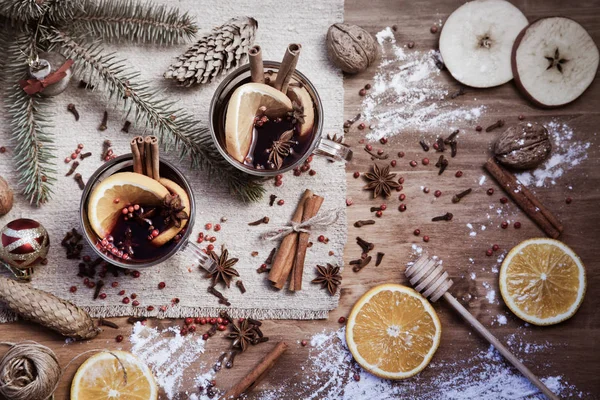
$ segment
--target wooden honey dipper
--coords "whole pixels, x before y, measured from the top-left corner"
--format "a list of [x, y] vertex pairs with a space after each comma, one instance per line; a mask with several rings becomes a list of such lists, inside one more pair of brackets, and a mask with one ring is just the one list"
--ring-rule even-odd
[[560, 399], [538, 378], [468, 311], [448, 292], [453, 283], [448, 274], [444, 269], [439, 260], [433, 259], [424, 254], [416, 260], [412, 266], [406, 268], [405, 274], [413, 287], [425, 297], [434, 302], [441, 298], [443, 298], [482, 336], [491, 344], [515, 367], [535, 385], [545, 395], [550, 399], [555, 400]]

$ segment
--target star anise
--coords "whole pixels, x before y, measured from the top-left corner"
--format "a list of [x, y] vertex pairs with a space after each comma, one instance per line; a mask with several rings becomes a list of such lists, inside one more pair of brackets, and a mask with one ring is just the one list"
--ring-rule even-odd
[[222, 245], [221, 255], [219, 257], [214, 251], [210, 251], [209, 255], [211, 259], [215, 262], [216, 267], [210, 275], [212, 279], [212, 286], [214, 286], [219, 282], [223, 282], [229, 289], [231, 281], [234, 276], [239, 277], [239, 274], [237, 270], [232, 267], [238, 262], [238, 258], [228, 258], [229, 253], [227, 249]]
[[346, 147], [348, 147], [348, 145], [344, 143], [344, 137], [340, 135], [339, 137], [336, 133], [332, 136], [329, 134], [327, 134], [327, 139], [335, 142]]
[[167, 194], [163, 200], [163, 208], [160, 215], [164, 218], [165, 225], [169, 226], [172, 224], [178, 228], [181, 227], [181, 222], [190, 218], [185, 211], [183, 211], [185, 207], [182, 204], [181, 199], [179, 195], [175, 195]]
[[328, 263], [326, 267], [317, 265], [317, 272], [319, 276], [311, 281], [314, 283], [321, 284], [323, 288], [327, 288], [327, 289], [331, 295], [335, 295], [340, 284], [341, 284], [342, 278], [339, 272], [341, 267], [333, 266]]
[[561, 73], [563, 73], [563, 69], [562, 65], [568, 62], [569, 60], [560, 57], [559, 50], [557, 47], [556, 49], [553, 56], [545, 56], [546, 59], [549, 63], [547, 70], [551, 69], [555, 67]]
[[373, 190], [373, 198], [376, 199], [382, 193], [386, 198], [391, 196], [391, 190], [399, 187], [399, 183], [394, 180], [396, 174], [389, 174], [389, 165], [383, 168], [379, 168], [375, 163], [372, 168], [372, 172], [366, 173], [364, 175], [369, 182], [363, 189]]
[[298, 143], [292, 139], [294, 131], [292, 130], [288, 130], [281, 134], [278, 140], [274, 141], [272, 147], [268, 149], [269, 155], [268, 161], [274, 165], [276, 169], [281, 168], [283, 161], [286, 157], [290, 155], [293, 145]]
[[237, 325], [234, 323], [231, 324], [232, 330], [227, 337], [233, 340], [232, 347], [236, 348], [240, 348], [243, 353], [246, 350], [249, 344], [251, 344], [256, 339], [258, 335], [256, 331], [255, 326], [249, 323], [247, 319], [245, 319]]
[[293, 119], [294, 119], [300, 124], [304, 124], [305, 120], [304, 107], [300, 104], [293, 100], [292, 105], [292, 111], [288, 112], [288, 116], [289, 116]]

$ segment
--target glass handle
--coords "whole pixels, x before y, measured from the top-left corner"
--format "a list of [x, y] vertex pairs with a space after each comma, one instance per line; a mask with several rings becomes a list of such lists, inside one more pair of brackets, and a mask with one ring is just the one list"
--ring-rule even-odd
[[194, 261], [198, 265], [209, 273], [213, 273], [216, 268], [215, 262], [211, 259], [209, 255], [205, 253], [203, 249], [199, 246], [191, 241], [188, 241], [184, 246], [182, 250], [183, 256], [190, 260]]
[[329, 159], [336, 161], [342, 161], [346, 162], [352, 160], [353, 153], [351, 149], [347, 146], [338, 142], [325, 138], [321, 138], [317, 147], [315, 151], [315, 154], [323, 155]]

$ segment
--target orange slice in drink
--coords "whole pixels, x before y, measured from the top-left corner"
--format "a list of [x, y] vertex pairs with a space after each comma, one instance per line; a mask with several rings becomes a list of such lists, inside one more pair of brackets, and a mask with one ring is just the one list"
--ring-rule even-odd
[[428, 301], [413, 289], [397, 284], [384, 284], [370, 290], [360, 298], [354, 306], [348, 319], [346, 330], [346, 336], [348, 347], [354, 358], [364, 369], [377, 376], [389, 379], [403, 379], [411, 377], [423, 370], [428, 364], [439, 346], [441, 334], [441, 324], [434, 309]]
[[164, 198], [170, 192], [160, 182], [141, 174], [130, 172], [121, 172], [113, 175], [105, 179], [94, 187], [88, 199], [88, 218], [91, 227], [100, 238], [104, 238], [110, 234], [116, 224], [122, 213], [122, 209], [129, 205], [138, 204], [146, 206], [159, 206], [162, 202]]
[[[167, 188], [172, 195], [179, 195], [181, 200], [181, 204], [184, 208], [184, 212], [190, 217], [190, 201], [189, 197], [183, 188], [175, 182], [165, 178], [161, 178], [159, 182]], [[159, 247], [165, 244], [175, 237], [187, 224], [189, 220], [182, 220], [180, 227], [173, 225], [161, 233], [152, 240], [151, 244], [156, 247]]]
[[112, 399], [129, 400], [154, 400], [158, 398], [158, 389], [154, 378], [149, 368], [132, 354], [124, 351], [99, 352], [85, 361], [77, 371], [71, 385], [71, 400], [108, 400]]
[[235, 159], [240, 162], [244, 162], [244, 160], [249, 153], [252, 142], [254, 119], [258, 112], [259, 107], [264, 106], [266, 109], [265, 115], [270, 118], [283, 117], [286, 113], [292, 109], [292, 104], [290, 99], [286, 95], [270, 86], [265, 84], [255, 83], [247, 83], [237, 88], [229, 100], [225, 124], [225, 140], [227, 152]]
[[523, 241], [509, 252], [504, 260], [500, 270], [499, 281], [500, 292], [506, 304], [516, 316], [527, 322], [537, 325], [549, 325], [561, 322], [573, 316], [582, 303], [586, 288], [586, 280], [585, 269], [580, 259], [570, 248], [560, 241], [546, 238], [538, 238]]

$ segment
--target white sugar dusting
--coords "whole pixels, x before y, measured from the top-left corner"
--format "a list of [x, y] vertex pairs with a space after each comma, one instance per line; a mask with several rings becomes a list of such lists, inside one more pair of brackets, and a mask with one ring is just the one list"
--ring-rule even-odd
[[591, 146], [591, 142], [584, 142], [573, 140], [574, 133], [572, 128], [565, 124], [553, 121], [543, 125], [545, 125], [548, 130], [550, 138], [552, 142], [552, 152], [550, 158], [545, 161], [542, 165], [534, 170], [516, 174], [517, 179], [525, 186], [546, 187], [550, 185], [555, 185], [558, 178], [562, 177], [566, 171], [578, 165], [588, 157], [587, 152]]
[[373, 81], [372, 88], [364, 99], [362, 107], [362, 117], [373, 128], [366, 136], [369, 141], [396, 135], [407, 129], [428, 132], [437, 129], [439, 133], [456, 129], [459, 124], [464, 125], [465, 121], [477, 121], [486, 107], [480, 106], [470, 108], [458, 106], [449, 99], [448, 85], [438, 78], [440, 74], [435, 57], [439, 57], [435, 50], [421, 51], [404, 48], [397, 44], [392, 30], [388, 27], [376, 35], [382, 51], [382, 60]]
[[[440, 360], [438, 356], [434, 356], [434, 360], [427, 368], [427, 372], [402, 381], [392, 381], [379, 378], [365, 371], [354, 362], [345, 342], [345, 328], [335, 331], [325, 332], [315, 335], [317, 346], [311, 347], [308, 359], [302, 366], [301, 371], [288, 381], [281, 382], [277, 389], [260, 392], [256, 397], [262, 400], [272, 400], [286, 398], [285, 394], [294, 393], [294, 398], [303, 399], [353, 400], [374, 399], [392, 399], [399, 398], [429, 400], [453, 400], [542, 399], [546, 398], [529, 381], [515, 370], [491, 347], [472, 354], [466, 354], [460, 359]], [[556, 394], [565, 398], [585, 398], [588, 394], [577, 390], [574, 386], [569, 384], [562, 375], [541, 377], [544, 383]], [[516, 335], [511, 337], [512, 349], [521, 357], [541, 351], [547, 351], [551, 346], [547, 344], [531, 344], [527, 349], [524, 339]]]

